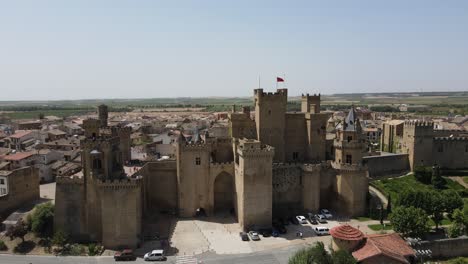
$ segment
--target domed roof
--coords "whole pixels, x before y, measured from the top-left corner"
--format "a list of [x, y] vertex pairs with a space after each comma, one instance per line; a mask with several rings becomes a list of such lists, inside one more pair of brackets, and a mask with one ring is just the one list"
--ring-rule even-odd
[[364, 237], [363, 233], [359, 230], [349, 225], [342, 225], [332, 228], [330, 231], [331, 236], [338, 239], [345, 240], [354, 241], [363, 239]]

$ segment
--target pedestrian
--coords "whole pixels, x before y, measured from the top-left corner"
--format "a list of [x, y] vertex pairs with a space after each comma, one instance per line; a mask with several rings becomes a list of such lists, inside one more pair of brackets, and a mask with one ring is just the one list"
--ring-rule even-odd
[[300, 238], [303, 239], [303, 234], [304, 233], [300, 232]]

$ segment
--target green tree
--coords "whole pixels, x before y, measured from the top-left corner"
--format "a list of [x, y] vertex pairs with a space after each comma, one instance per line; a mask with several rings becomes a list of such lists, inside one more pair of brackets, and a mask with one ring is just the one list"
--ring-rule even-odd
[[464, 233], [467, 234], [468, 234], [468, 207], [465, 207], [464, 210], [457, 209], [453, 212], [452, 219], [453, 217], [452, 225], [454, 228], [454, 230], [460, 230], [460, 235]]
[[418, 208], [412, 207], [399, 207], [395, 208], [389, 218], [394, 230], [402, 234], [406, 237], [421, 237], [429, 230], [428, 217], [424, 210]]
[[49, 202], [44, 204], [38, 205], [33, 212], [31, 218], [31, 230], [39, 236], [44, 237], [51, 236], [53, 233], [54, 206], [51, 202]]
[[339, 251], [334, 251], [332, 254], [332, 263], [335, 264], [356, 264], [357, 262], [356, 260], [351, 254], [344, 250], [337, 250]]
[[462, 197], [454, 190], [443, 190], [442, 194], [444, 198], [445, 208], [445, 213], [446, 211], [449, 215], [453, 215], [454, 210], [463, 208], [464, 204]]
[[418, 166], [414, 168], [414, 175], [416, 179], [422, 183], [427, 184], [431, 184], [432, 172], [430, 167]]
[[22, 220], [19, 220], [16, 224], [7, 229], [6, 236], [7, 236], [12, 240], [16, 238], [21, 238], [21, 239], [24, 244], [25, 238], [24, 240], [24, 236], [28, 233], [27, 226]]
[[431, 184], [437, 189], [443, 189], [445, 185], [445, 181], [442, 177], [441, 175], [440, 168], [438, 165], [434, 165], [432, 168], [432, 173]]
[[439, 192], [434, 191], [430, 192], [429, 191], [428, 201], [431, 205], [425, 210], [428, 215], [429, 215], [436, 225], [437, 230], [440, 224], [443, 219], [443, 214], [445, 210], [445, 203], [444, 198]]
[[387, 216], [391, 214], [392, 210], [391, 195], [389, 195], [388, 198], [387, 206], [386, 210]]

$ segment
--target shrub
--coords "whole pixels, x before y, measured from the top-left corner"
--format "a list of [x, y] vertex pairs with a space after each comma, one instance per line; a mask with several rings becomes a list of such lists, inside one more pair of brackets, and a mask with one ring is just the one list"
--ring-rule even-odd
[[10, 240], [12, 240], [16, 238], [21, 238], [21, 239], [24, 244], [24, 237], [28, 232], [26, 224], [21, 220], [19, 220], [16, 225], [9, 227], [6, 233], [6, 236], [10, 237]]
[[63, 247], [67, 242], [68, 241], [68, 237], [66, 233], [60, 230], [58, 230], [54, 235], [52, 241], [53, 244], [59, 246], [59, 247]]
[[0, 240], [0, 251], [6, 251], [8, 248], [5, 243], [4, 241]]
[[32, 214], [31, 219], [31, 230], [39, 236], [43, 237], [47, 236], [51, 236], [53, 233], [54, 206], [51, 202], [49, 202], [48, 203], [42, 204], [37, 206]]
[[432, 169], [431, 167], [417, 166], [414, 170], [414, 177], [420, 182], [426, 184], [431, 184], [432, 178]]
[[454, 224], [449, 227], [447, 233], [448, 231], [448, 236], [451, 238], [455, 238], [461, 236], [463, 233], [463, 231], [460, 225]]

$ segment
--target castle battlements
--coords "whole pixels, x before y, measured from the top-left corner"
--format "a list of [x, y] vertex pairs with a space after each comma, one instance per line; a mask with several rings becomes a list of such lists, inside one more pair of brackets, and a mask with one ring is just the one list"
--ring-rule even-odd
[[468, 137], [434, 137], [434, 140], [437, 141], [441, 142], [454, 141], [468, 141]]
[[277, 89], [277, 91], [275, 92], [264, 92], [263, 89], [255, 89], [254, 92], [255, 97], [259, 99], [261, 98], [270, 99], [277, 99], [279, 98], [288, 100], [287, 99], [287, 89]]
[[349, 172], [362, 171], [367, 169], [365, 165], [357, 164], [346, 164], [342, 163], [332, 162], [332, 167], [335, 169], [337, 169], [344, 172], [349, 171]]
[[187, 151], [206, 151], [210, 150], [211, 147], [212, 146], [205, 143], [186, 143], [180, 145], [182, 150]]
[[315, 94], [315, 92], [313, 95], [309, 95], [309, 93], [308, 93], [304, 95], [303, 93], [301, 97], [304, 99], [310, 98], [313, 97], [320, 98], [321, 96], [320, 92], [319, 94]]
[[233, 162], [211, 162], [210, 165], [210, 167], [216, 167], [231, 166], [233, 165]]
[[141, 178], [129, 179], [128, 177], [127, 179], [111, 180], [97, 180], [96, 182], [98, 187], [102, 188], [121, 189], [127, 189], [136, 188], [140, 187], [140, 186], [142, 182]]
[[59, 184], [77, 184], [79, 185], [84, 184], [84, 180], [83, 177], [73, 176], [57, 176], [56, 179], [56, 183]]
[[404, 126], [411, 127], [431, 127], [431, 129], [434, 125], [434, 122], [430, 121], [414, 120], [408, 120], [404, 122]]

